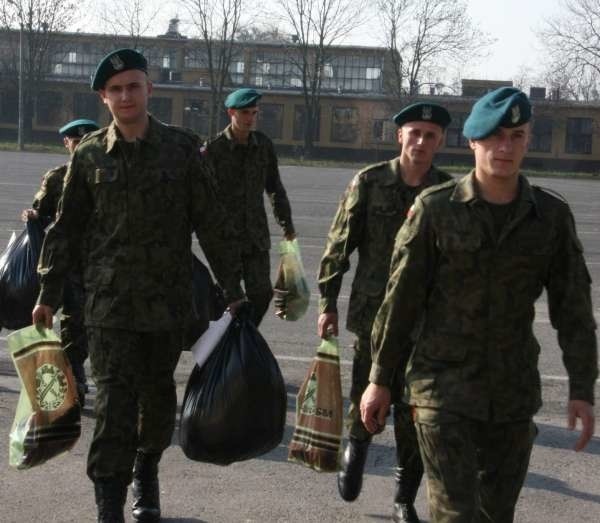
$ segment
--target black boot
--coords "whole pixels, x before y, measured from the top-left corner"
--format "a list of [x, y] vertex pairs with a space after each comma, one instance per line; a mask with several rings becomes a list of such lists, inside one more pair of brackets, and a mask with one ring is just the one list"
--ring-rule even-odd
[[368, 451], [370, 440], [361, 441], [354, 438], [350, 437], [342, 457], [341, 469], [338, 471], [337, 476], [338, 489], [341, 496], [345, 501], [353, 501], [359, 496], [362, 486], [363, 473]]
[[133, 472], [132, 494], [133, 494], [132, 514], [135, 521], [147, 523], [160, 521], [160, 504], [159, 497], [158, 464], [161, 457], [161, 453], [149, 454], [138, 451], [136, 457]]
[[[414, 503], [421, 480], [423, 472], [421, 467], [396, 467], [395, 471], [396, 489], [394, 500], [394, 506], [393, 521], [396, 523], [421, 523], [414, 507]], [[418, 468], [418, 471], [412, 469]]]
[[113, 479], [101, 479], [94, 482], [95, 495], [98, 512], [98, 523], [124, 523], [124, 514], [123, 510], [127, 493], [127, 485], [120, 481]]

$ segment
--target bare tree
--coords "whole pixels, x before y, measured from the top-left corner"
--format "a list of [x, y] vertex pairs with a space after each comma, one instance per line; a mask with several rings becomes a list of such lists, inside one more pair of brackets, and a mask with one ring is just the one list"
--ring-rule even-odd
[[395, 97], [400, 98], [405, 95], [417, 95], [424, 79], [431, 81], [439, 70], [444, 68], [448, 63], [464, 63], [467, 57], [473, 58], [478, 56], [491, 40], [474, 26], [467, 13], [467, 6], [465, 0], [378, 0], [376, 5], [385, 35], [386, 46], [389, 51], [389, 62], [391, 70], [390, 82], [386, 87]]
[[277, 0], [282, 18], [292, 30], [294, 44], [288, 46], [287, 58], [294, 64], [301, 82], [301, 86], [304, 102], [304, 155], [308, 157], [312, 156], [314, 143], [319, 123], [319, 110], [322, 84], [324, 77], [328, 72], [326, 68], [332, 46], [338, 44], [364, 21], [365, 4], [364, 0]]
[[18, 85], [19, 57], [19, 29], [23, 30], [23, 89], [24, 111], [24, 140], [29, 141], [31, 137], [32, 124], [35, 102], [50, 68], [50, 57], [56, 37], [56, 33], [66, 30], [74, 20], [78, 9], [78, 2], [70, 0], [3, 0], [0, 4], [0, 24], [8, 33], [8, 49], [2, 54], [0, 67], [9, 81], [13, 82], [13, 87], [16, 91]]
[[565, 0], [562, 4], [563, 12], [553, 18], [547, 19], [538, 35], [546, 47], [546, 78], [552, 89], [560, 89], [562, 96], [579, 100], [592, 100], [598, 98], [598, 81], [600, 77], [600, 0]]
[[202, 53], [202, 59], [208, 73], [208, 81], [211, 92], [208, 129], [210, 135], [215, 135], [217, 128], [224, 98], [224, 88], [228, 85], [233, 54], [235, 38], [240, 28], [242, 9], [242, 0], [179, 0], [188, 11], [201, 43]]
[[112, 34], [121, 36], [126, 35], [130, 38], [132, 48], [139, 48], [140, 39], [148, 34], [162, 10], [162, 4], [154, 1], [144, 0], [129, 0], [125, 2], [121, 0], [104, 0], [103, 2], [94, 5], [98, 6], [97, 16], [101, 21], [103, 31]]

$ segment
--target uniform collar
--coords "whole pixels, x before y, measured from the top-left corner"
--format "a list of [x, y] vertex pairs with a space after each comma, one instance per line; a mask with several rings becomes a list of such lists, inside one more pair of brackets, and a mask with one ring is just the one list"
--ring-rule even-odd
[[[386, 174], [381, 183], [386, 186], [393, 185], [397, 185], [406, 186], [401, 175], [400, 157], [397, 157], [389, 161], [387, 170], [386, 168]], [[437, 169], [432, 165], [423, 179], [421, 186], [427, 186], [440, 182], [437, 179]]]
[[[245, 145], [247, 144], [240, 144], [236, 140], [233, 134], [231, 123], [224, 129], [223, 134], [228, 141], [231, 149], [232, 149], [237, 145]], [[250, 145], [254, 146], [258, 144], [258, 143], [255, 131], [250, 131], [247, 145]]]
[[[161, 142], [162, 130], [162, 124], [151, 115], [148, 115], [149, 121], [149, 125], [145, 136], [140, 141], [145, 142], [155, 147], [159, 146]], [[123, 140], [121, 133], [113, 120], [109, 125], [105, 138], [106, 152], [109, 153], [116, 147], [116, 143]]]
[[[462, 178], [457, 182], [450, 200], [452, 201], [471, 204], [484, 201], [479, 196], [475, 181], [475, 172], [473, 169], [470, 173]], [[531, 186], [525, 176], [519, 175], [519, 192], [517, 199], [519, 202], [518, 207], [521, 208], [525, 205], [534, 209], [539, 218], [540, 212], [538, 204]]]

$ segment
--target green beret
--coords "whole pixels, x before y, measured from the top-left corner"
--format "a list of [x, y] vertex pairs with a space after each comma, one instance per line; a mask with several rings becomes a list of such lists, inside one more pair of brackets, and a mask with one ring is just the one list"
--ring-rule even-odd
[[464, 124], [463, 133], [467, 139], [478, 140], [488, 137], [499, 127], [511, 128], [525, 124], [530, 120], [532, 112], [531, 105], [526, 94], [514, 87], [502, 87], [486, 94], [474, 104], [470, 114]]
[[98, 125], [95, 121], [87, 119], [79, 119], [69, 122], [59, 129], [59, 134], [64, 137], [80, 138], [86, 134], [94, 131], [99, 129]]
[[255, 90], [250, 88], [241, 88], [229, 94], [225, 100], [224, 104], [226, 108], [237, 109], [241, 109], [256, 106], [258, 101], [262, 96], [262, 94]]
[[406, 123], [416, 121], [424, 121], [433, 123], [438, 125], [444, 130], [449, 124], [451, 120], [450, 114], [448, 112], [445, 108], [435, 103], [419, 102], [407, 106], [400, 111], [400, 112], [393, 116], [393, 120], [399, 128]]
[[113, 51], [104, 57], [100, 62], [92, 78], [91, 86], [93, 90], [97, 91], [103, 88], [108, 80], [113, 76], [127, 70], [137, 69], [147, 73], [147, 60], [141, 53], [133, 49], [124, 48]]

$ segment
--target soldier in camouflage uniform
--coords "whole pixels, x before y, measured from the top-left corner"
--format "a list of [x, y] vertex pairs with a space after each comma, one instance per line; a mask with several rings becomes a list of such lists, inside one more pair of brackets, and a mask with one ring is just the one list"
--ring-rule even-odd
[[[60, 321], [61, 327], [61, 343], [71, 365], [77, 384], [79, 400], [83, 408], [87, 387], [84, 363], [87, 357], [87, 343], [83, 319], [83, 290], [80, 271], [75, 270], [68, 275], [63, 292], [62, 309]], [[36, 194], [31, 209], [25, 209], [22, 214], [22, 220], [39, 220], [41, 227], [46, 228], [55, 219], [62, 191], [64, 178], [68, 167], [67, 163], [48, 171], [44, 176], [40, 189]], [[66, 124], [59, 131], [66, 149], [72, 155], [76, 147], [84, 135], [99, 128], [95, 121], [84, 119], [77, 119]]]
[[[583, 431], [574, 449], [583, 449], [594, 432], [594, 386], [597, 375], [597, 346], [590, 292], [591, 282], [569, 206], [560, 196], [531, 184], [518, 172], [529, 141], [531, 106], [525, 94], [514, 88], [501, 88], [485, 95], [474, 106], [463, 131], [475, 153], [475, 168], [466, 178], [426, 190], [418, 198], [396, 240], [386, 295], [375, 320], [372, 339], [373, 359], [369, 385], [361, 401], [361, 416], [369, 431], [376, 431], [389, 405], [389, 386], [395, 373], [406, 367], [407, 400], [413, 407], [421, 453], [427, 475], [431, 515], [435, 523], [512, 522], [537, 429], [531, 419], [541, 405], [541, 386], [538, 368], [539, 345], [533, 333], [535, 302], [546, 289], [551, 324], [556, 328], [569, 380], [568, 426], [572, 429], [580, 417]], [[412, 353], [410, 339], [417, 322], [422, 326]]]
[[[358, 263], [351, 293], [346, 327], [357, 335], [353, 365], [349, 416], [349, 441], [344, 453], [342, 467], [338, 475], [338, 486], [342, 499], [353, 501], [360, 493], [363, 471], [371, 436], [360, 419], [359, 404], [361, 396], [368, 384], [368, 377], [371, 364], [370, 337], [374, 317], [382, 301], [386, 286], [394, 240], [415, 198], [423, 189], [452, 179], [450, 175], [432, 166], [433, 155], [442, 144], [445, 130], [451, 118], [445, 108], [435, 104], [417, 103], [405, 108], [394, 117], [398, 130], [398, 141], [402, 147], [400, 155], [392, 160], [369, 166], [358, 173], [351, 182], [340, 204], [329, 233], [327, 246], [320, 265], [319, 286], [321, 295], [318, 332], [321, 337], [338, 334], [337, 301], [344, 273], [349, 269], [349, 258], [353, 251], [358, 250]], [[396, 486], [394, 520], [400, 522], [418, 522], [414, 502], [423, 472], [413, 423], [406, 406], [401, 402], [402, 380], [398, 381], [394, 398], [394, 423], [397, 453]]]
[[82, 265], [85, 290], [85, 317], [92, 374], [98, 388], [95, 406], [96, 425], [88, 457], [87, 473], [94, 483], [99, 522], [124, 522], [123, 508], [128, 485], [133, 477], [133, 516], [136, 521], [160, 521], [158, 465], [162, 452], [170, 443], [175, 421], [176, 393], [173, 375], [182, 347], [183, 328], [192, 310], [192, 277], [191, 232], [195, 232], [227, 299], [234, 307], [243, 294], [239, 282], [240, 260], [231, 240], [232, 231], [224, 211], [215, 201], [215, 192], [196, 137], [187, 131], [162, 124], [146, 112], [152, 85], [146, 76], [147, 60], [137, 51], [122, 48], [107, 55], [98, 66], [92, 83], [114, 118], [108, 127], [87, 135], [74, 153], [67, 174], [57, 220], [47, 233], [40, 260], [41, 291], [32, 321], [51, 325], [53, 312], [59, 303], [64, 278], [78, 261]]
[[233, 92], [224, 100], [231, 123], [213, 139], [207, 142], [204, 154], [216, 177], [219, 199], [226, 209], [235, 229], [236, 241], [242, 253], [243, 278], [246, 296], [253, 306], [253, 319], [257, 327], [268, 309], [273, 293], [270, 277], [270, 264], [269, 251], [271, 243], [263, 196], [266, 191], [270, 200], [276, 221], [280, 225], [287, 240], [293, 240], [295, 236], [290, 204], [280, 176], [277, 160], [271, 140], [261, 132], [254, 130], [258, 113], [257, 103], [262, 95], [253, 89], [243, 88]]

